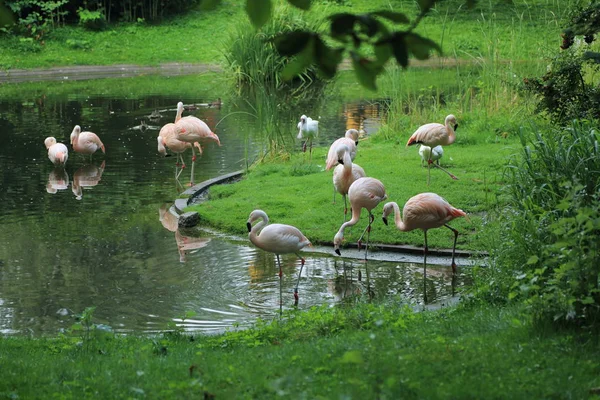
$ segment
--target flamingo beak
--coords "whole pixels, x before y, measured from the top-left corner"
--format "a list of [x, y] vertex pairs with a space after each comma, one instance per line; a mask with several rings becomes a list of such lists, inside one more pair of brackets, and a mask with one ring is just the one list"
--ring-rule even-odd
[[335, 253], [339, 256], [341, 256], [341, 253], [339, 249], [335, 249]]
[[384, 223], [387, 227], [388, 224], [388, 221], [386, 217], [382, 217], [382, 219]]
[[359, 140], [355, 141], [355, 145], [358, 146], [359, 145], [359, 141], [357, 141]]
[[251, 232], [252, 228], [252, 226], [250, 222], [247, 222], [247, 226], [248, 232]]
[[459, 125], [457, 124], [455, 124], [454, 129], [456, 131]]
[[338, 163], [342, 165], [344, 165], [344, 163], [342, 159], [338, 159]]

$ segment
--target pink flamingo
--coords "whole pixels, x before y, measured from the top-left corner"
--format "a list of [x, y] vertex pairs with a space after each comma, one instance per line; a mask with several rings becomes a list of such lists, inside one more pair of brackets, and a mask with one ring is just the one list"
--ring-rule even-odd
[[45, 146], [48, 151], [48, 157], [55, 166], [59, 166], [64, 167], [68, 159], [68, 149], [63, 143], [58, 143], [54, 137], [47, 137], [44, 142]]
[[90, 155], [90, 160], [94, 152], [100, 149], [105, 153], [105, 147], [101, 140], [95, 133], [86, 131], [81, 132], [81, 127], [76, 124], [70, 136], [71, 141], [74, 151], [86, 155]]
[[356, 155], [359, 133], [356, 129], [350, 129], [346, 131], [345, 136], [334, 141], [330, 147], [328, 153], [326, 161], [326, 170], [329, 170], [335, 166], [339, 162], [338, 153], [338, 147], [343, 144], [344, 144], [348, 147], [350, 156], [352, 161], [353, 161]]
[[318, 127], [319, 121], [306, 116], [305, 114], [300, 117], [300, 121], [297, 125], [299, 132], [296, 139], [302, 139], [305, 137], [307, 138], [303, 144], [303, 152], [305, 152], [308, 144], [309, 144], [309, 151], [312, 155], [312, 147], [313, 139], [318, 136]]
[[333, 241], [334, 245], [334, 250], [336, 254], [341, 255], [339, 248], [344, 236], [344, 230], [349, 226], [355, 225], [359, 220], [362, 208], [365, 208], [369, 214], [369, 221], [367, 226], [358, 240], [358, 247], [361, 248], [361, 239], [367, 231], [367, 244], [365, 252], [365, 260], [367, 259], [367, 255], [371, 225], [374, 219], [372, 211], [378, 204], [387, 198], [387, 196], [384, 185], [377, 179], [369, 177], [363, 177], [354, 181], [350, 186], [348, 193], [349, 200], [351, 205], [352, 218], [348, 221], [342, 224], [335, 236]]
[[[191, 143], [209, 140], [214, 141], [220, 146], [221, 145], [219, 138], [215, 133], [211, 131], [207, 124], [203, 121], [193, 116], [187, 116], [175, 121], [175, 126], [176, 138], [181, 141]], [[196, 161], [196, 155], [192, 146], [192, 161]], [[183, 109], [183, 103], [179, 102], [177, 106], [179, 116], [179, 108]]]
[[[189, 148], [193, 148], [191, 143], [182, 141], [177, 138], [175, 123], [166, 123], [161, 129], [157, 138], [158, 146], [158, 152], [166, 157], [166, 150], [167, 146], [173, 153], [176, 153], [177, 160], [176, 165], [179, 165], [180, 160], [182, 168], [176, 176], [176, 180], [186, 166], [182, 154]], [[198, 148], [200, 155], [202, 155], [202, 147], [198, 142], [194, 142], [193, 145]]]
[[334, 204], [335, 202], [335, 191], [341, 194], [344, 200], [344, 221], [345, 223], [347, 212], [347, 205], [346, 198], [351, 184], [358, 179], [366, 176], [364, 169], [357, 164], [353, 164], [347, 145], [343, 144], [343, 145], [338, 146], [338, 152], [343, 152], [338, 156], [339, 158], [340, 164], [336, 166], [333, 173], [334, 197]]
[[[266, 213], [261, 210], [255, 210], [251, 212], [247, 221], [247, 228], [249, 232], [249, 239], [255, 246], [265, 251], [276, 254], [277, 261], [279, 268], [280, 288], [281, 290], [282, 269], [280, 259], [280, 254], [294, 253], [301, 261], [301, 267], [294, 293], [295, 303], [297, 306], [298, 300], [298, 286], [302, 270], [305, 263], [305, 259], [299, 255], [299, 251], [307, 246], [311, 246], [310, 242], [302, 233], [299, 229], [291, 225], [277, 224], [272, 224], [268, 225], [269, 219]], [[254, 226], [251, 225], [257, 220], [262, 220]]]
[[[439, 145], [444, 146], [454, 143], [456, 138], [455, 131], [458, 127], [455, 116], [451, 114], [445, 118], [445, 124], [435, 123], [430, 123], [420, 126], [411, 136], [407, 142], [406, 147], [416, 144], [420, 144], [434, 148]], [[430, 167], [433, 162], [430, 152], [430, 156], [428, 160], [428, 186], [430, 181]], [[437, 164], [433, 165], [447, 173], [451, 178], [456, 180], [458, 178]]]
[[459, 232], [446, 224], [452, 220], [459, 217], [464, 217], [468, 220], [467, 214], [463, 211], [452, 206], [442, 197], [434, 193], [421, 193], [409, 199], [404, 206], [402, 215], [401, 216], [398, 204], [394, 202], [389, 202], [384, 205], [383, 214], [383, 221], [387, 225], [387, 216], [393, 212], [395, 215], [395, 225], [400, 230], [406, 232], [416, 229], [422, 229], [424, 233], [424, 274], [426, 271], [426, 263], [428, 250], [427, 239], [427, 230], [444, 226], [454, 232], [454, 241], [452, 253], [452, 261], [451, 265], [454, 274], [456, 272], [455, 255], [455, 249]]

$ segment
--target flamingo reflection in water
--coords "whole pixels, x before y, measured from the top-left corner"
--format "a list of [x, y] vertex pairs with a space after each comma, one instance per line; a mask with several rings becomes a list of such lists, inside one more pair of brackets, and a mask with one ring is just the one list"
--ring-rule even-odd
[[67, 173], [63, 167], [55, 167], [49, 174], [48, 178], [48, 182], [46, 186], [47, 193], [54, 194], [60, 190], [64, 190], [68, 188], [69, 184], [69, 177]]
[[197, 237], [190, 235], [191, 231], [184, 229], [179, 229], [178, 222], [179, 217], [177, 215], [170, 211], [170, 205], [166, 203], [159, 207], [159, 220], [165, 229], [175, 233], [175, 237], [181, 263], [186, 262], [186, 256], [190, 251], [203, 248], [211, 241], [211, 238], [201, 237]]
[[72, 191], [75, 196], [77, 200], [81, 200], [83, 195], [83, 188], [90, 188], [97, 185], [100, 181], [104, 170], [106, 162], [104, 160], [99, 167], [94, 164], [88, 164], [81, 167], [74, 173], [73, 178], [72, 187]]

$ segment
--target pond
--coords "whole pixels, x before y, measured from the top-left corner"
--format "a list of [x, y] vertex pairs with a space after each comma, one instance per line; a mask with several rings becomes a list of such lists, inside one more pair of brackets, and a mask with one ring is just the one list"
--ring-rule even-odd
[[[94, 322], [111, 326], [116, 332], [155, 332], [165, 330], [172, 321], [191, 331], [217, 332], [278, 316], [281, 309], [291, 309], [300, 264], [293, 255], [282, 257], [283, 277], [280, 285], [274, 256], [253, 247], [246, 239], [197, 229], [192, 234], [177, 230], [170, 207], [192, 180], [196, 183], [245, 168], [264, 148], [264, 136], [256, 132], [272, 129], [294, 142], [297, 121], [302, 113], [318, 117], [323, 130], [316, 145], [327, 145], [351, 126], [373, 134], [384, 111], [385, 100], [344, 99], [329, 92], [322, 101], [281, 108], [276, 120], [265, 124], [260, 105], [235, 95], [209, 77], [199, 82], [174, 78], [164, 84], [181, 89], [182, 96], [156, 88], [157, 77], [138, 78], [132, 87], [127, 79], [33, 85], [11, 84], [0, 88], [0, 128], [3, 140], [0, 153], [2, 171], [0, 253], [0, 332], [9, 335], [52, 335], [69, 328], [76, 321], [73, 316], [94, 305]], [[357, 259], [335, 257], [330, 248], [304, 253], [307, 261], [299, 281], [300, 309], [346, 301], [357, 296], [393, 297], [408, 304], [423, 304], [425, 287], [428, 303], [452, 299], [466, 283], [459, 277], [453, 280], [448, 267], [431, 265], [424, 281], [421, 264], [371, 259], [367, 267], [359, 255]], [[206, 144], [203, 155], [191, 167], [191, 153], [183, 154], [188, 164], [177, 181], [175, 157], [162, 158], [157, 152], [158, 127], [174, 120], [177, 101], [189, 105], [183, 115], [194, 115], [204, 120], [219, 135], [222, 145]], [[49, 135], [66, 144], [75, 124], [97, 133], [105, 143], [106, 155], [81, 156], [71, 150], [65, 170], [55, 169], [48, 159], [43, 140]], [[221, 98], [221, 105], [209, 104]]]

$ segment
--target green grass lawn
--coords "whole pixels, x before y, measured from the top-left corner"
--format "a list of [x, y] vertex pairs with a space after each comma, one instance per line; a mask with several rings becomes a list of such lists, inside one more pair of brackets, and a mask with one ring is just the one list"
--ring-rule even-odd
[[255, 328], [213, 337], [170, 334], [155, 337], [94, 335], [85, 340], [64, 337], [51, 339], [0, 338], [0, 398], [188, 398], [280, 398], [442, 399], [597, 399], [600, 385], [600, 351], [597, 334], [571, 332], [557, 333], [533, 328], [518, 308], [482, 309], [446, 309], [436, 312], [415, 313], [395, 302], [383, 304], [359, 304], [348, 307], [316, 308], [306, 312], [293, 312], [270, 324], [260, 324]]

